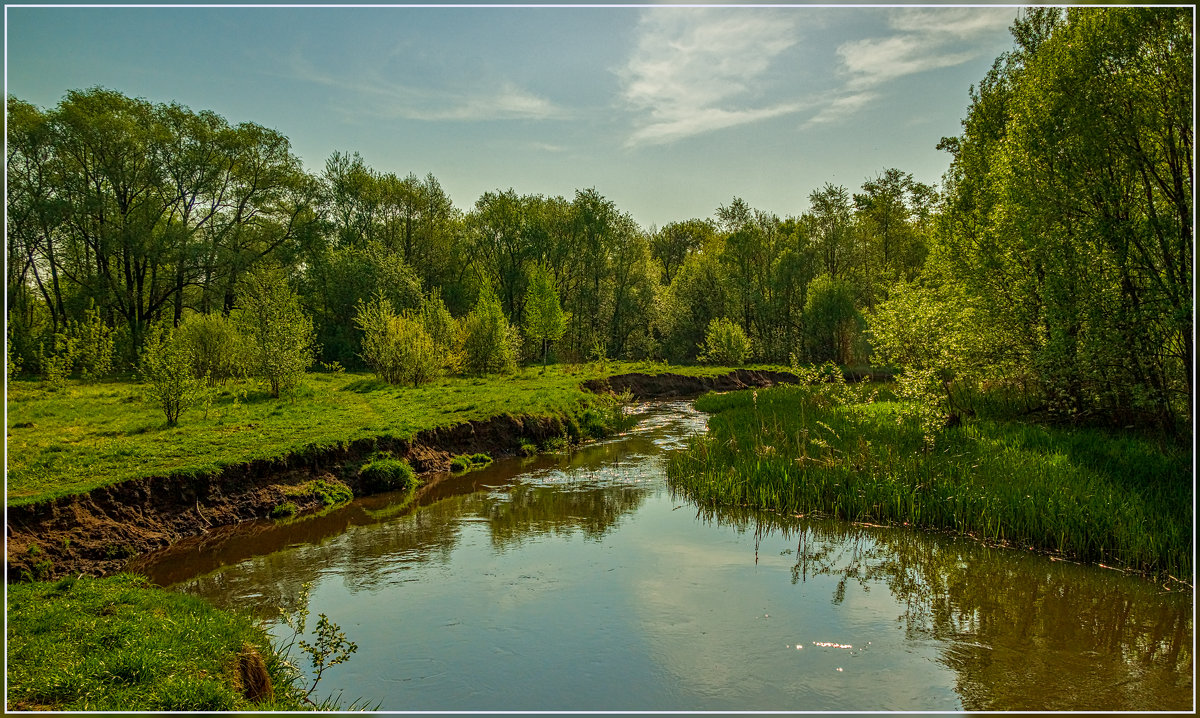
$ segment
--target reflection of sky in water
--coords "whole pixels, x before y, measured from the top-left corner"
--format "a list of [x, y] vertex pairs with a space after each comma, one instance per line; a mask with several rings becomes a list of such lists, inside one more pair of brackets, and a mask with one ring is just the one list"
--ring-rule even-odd
[[275, 526], [227, 543], [228, 566], [187, 581], [183, 587], [264, 616], [310, 581], [312, 614], [327, 613], [360, 647], [349, 663], [331, 669], [324, 684], [395, 710], [688, 710], [957, 710], [963, 708], [1147, 708], [1146, 698], [1191, 706], [1190, 601], [1157, 595], [1153, 586], [1126, 577], [917, 532], [858, 528], [832, 522], [799, 522], [732, 511], [702, 517], [663, 485], [661, 445], [679, 446], [704, 427], [704, 416], [677, 402], [671, 415], [653, 414], [627, 435], [569, 454], [503, 462], [456, 480], [475, 489], [444, 493], [416, 512], [389, 514], [385, 499], [364, 499], [353, 506], [292, 528], [292, 546], [255, 556], [255, 542], [288, 545]]

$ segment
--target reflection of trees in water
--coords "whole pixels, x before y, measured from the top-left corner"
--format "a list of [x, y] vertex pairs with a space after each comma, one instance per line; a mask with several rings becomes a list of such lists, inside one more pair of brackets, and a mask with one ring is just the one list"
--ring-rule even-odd
[[448, 562], [461, 537], [465, 518], [480, 516], [486, 524], [494, 547], [505, 548], [540, 534], [566, 535], [579, 530], [589, 539], [598, 539], [616, 525], [622, 515], [638, 508], [649, 493], [646, 488], [618, 484], [598, 487], [517, 484], [505, 492], [477, 492], [447, 497], [410, 514], [367, 525], [357, 525], [336, 536], [255, 557], [188, 581], [188, 590], [210, 598], [220, 605], [240, 609], [265, 618], [275, 617], [280, 606], [289, 606], [305, 582], [315, 584], [323, 572], [335, 566], [349, 592], [374, 591], [405, 580], [404, 574], [415, 565], [432, 562]]
[[523, 484], [515, 487], [505, 495], [481, 508], [480, 513], [488, 518], [493, 543], [498, 549], [521, 543], [527, 537], [542, 534], [566, 535], [579, 531], [589, 540], [598, 540], [617, 524], [622, 515], [635, 511], [646, 499], [649, 490], [640, 487], [615, 485], [600, 488], [568, 489], [563, 487]]
[[820, 576], [836, 578], [832, 601], [840, 604], [852, 584], [866, 591], [882, 582], [905, 609], [903, 619], [908, 638], [928, 637], [943, 642], [942, 662], [957, 674], [957, 688], [966, 710], [1192, 709], [1192, 596], [1169, 593], [1148, 581], [1097, 568], [1076, 565], [927, 532], [859, 526], [833, 521], [804, 521], [754, 511], [701, 512], [703, 517], [756, 534], [756, 547], [772, 532], [796, 542], [793, 582]]

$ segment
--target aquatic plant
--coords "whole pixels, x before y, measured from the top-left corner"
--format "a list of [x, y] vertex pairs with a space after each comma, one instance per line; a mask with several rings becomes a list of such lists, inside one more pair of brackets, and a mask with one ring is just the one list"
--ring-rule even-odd
[[[834, 405], [806, 386], [702, 396], [696, 407], [711, 413], [708, 435], [694, 438], [688, 449], [667, 460], [670, 485], [702, 506], [748, 504], [790, 514], [821, 514], [848, 520], [897, 523], [943, 529], [997, 543], [1052, 552], [1141, 571], [1190, 574], [1192, 564], [1190, 454], [1185, 448], [1157, 443], [1151, 438], [1084, 429], [979, 418], [941, 433], [933, 450], [920, 423], [896, 420], [905, 410], [906, 402], [888, 401]], [[855, 386], [850, 388], [866, 393], [871, 388]]]

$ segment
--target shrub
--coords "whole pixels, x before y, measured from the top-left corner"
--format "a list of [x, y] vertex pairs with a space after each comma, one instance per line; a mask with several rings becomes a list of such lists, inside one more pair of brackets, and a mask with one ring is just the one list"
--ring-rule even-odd
[[189, 352], [193, 375], [197, 377], [208, 377], [209, 381], [223, 383], [229, 379], [244, 375], [246, 371], [247, 358], [244, 344], [234, 324], [220, 313], [191, 315], [177, 329], [180, 340]]
[[423, 298], [420, 309], [422, 325], [442, 355], [442, 366], [449, 374], [459, 371], [461, 360], [456, 349], [459, 333], [459, 324], [450, 313], [439, 293], [430, 293]]
[[751, 343], [741, 326], [726, 318], [713, 319], [709, 324], [699, 358], [701, 362], [727, 366], [735, 366], [744, 363], [751, 350]]
[[68, 332], [75, 342], [73, 358], [79, 369], [83, 380], [103, 378], [111, 372], [113, 364], [114, 347], [113, 330], [103, 322], [98, 308], [85, 309], [83, 321], [68, 321]]
[[365, 489], [374, 492], [378, 492], [401, 489], [417, 485], [416, 473], [406, 460], [385, 457], [366, 463], [360, 470], [359, 475]]
[[149, 398], [161, 407], [166, 417], [168, 426], [176, 426], [183, 412], [201, 402], [206, 394], [206, 378], [193, 376], [191, 358], [187, 348], [173, 331], [163, 325], [152, 325], [148, 333], [141, 360], [142, 379], [148, 384], [146, 392]]
[[378, 294], [371, 302], [360, 302], [355, 322], [364, 333], [362, 357], [381, 379], [393, 384], [410, 383], [415, 387], [441, 375], [445, 354], [426, 330], [420, 314], [415, 312], [393, 313], [390, 301]]
[[235, 326], [246, 339], [250, 368], [269, 385], [272, 396], [276, 397], [297, 387], [314, 356], [314, 337], [312, 320], [304, 313], [281, 271], [269, 269], [259, 269], [248, 276], [241, 286], [237, 306], [232, 316]]
[[77, 350], [77, 342], [66, 333], [54, 333], [52, 340], [51, 352], [46, 353], [44, 346], [39, 352], [39, 364], [42, 370], [43, 379], [49, 388], [56, 389], [63, 387], [74, 363]]
[[475, 307], [462, 321], [461, 340], [464, 370], [474, 374], [497, 373], [508, 373], [514, 370], [519, 337], [504, 315], [499, 300], [486, 283], [481, 291]]

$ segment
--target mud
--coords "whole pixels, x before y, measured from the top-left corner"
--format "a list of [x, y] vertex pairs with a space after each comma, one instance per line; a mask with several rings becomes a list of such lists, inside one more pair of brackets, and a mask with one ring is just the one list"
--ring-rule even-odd
[[[336, 478], [348, 484], [358, 496], [370, 493], [358, 480], [358, 468], [374, 451], [386, 450], [407, 460], [421, 474], [446, 471], [454, 454], [485, 452], [497, 458], [516, 454], [522, 441], [539, 443], [567, 432], [561, 417], [516, 417], [507, 415], [420, 432], [410, 440], [380, 437], [299, 452], [279, 460], [258, 460], [226, 467], [218, 473], [188, 477], [162, 476], [128, 481], [41, 503], [8, 508], [6, 578], [9, 582], [33, 578], [45, 580], [65, 575], [105, 575], [122, 570], [133, 556], [162, 548], [184, 538], [219, 531], [220, 527], [270, 515], [273, 508], [286, 501], [296, 502], [302, 512], [320, 507], [319, 499], [290, 498], [286, 492], [315, 478]], [[722, 376], [696, 377], [667, 374], [625, 374], [583, 384], [592, 392], [630, 392], [638, 399], [690, 396], [712, 390], [721, 391], [796, 382], [798, 377], [788, 372], [738, 370]]]

